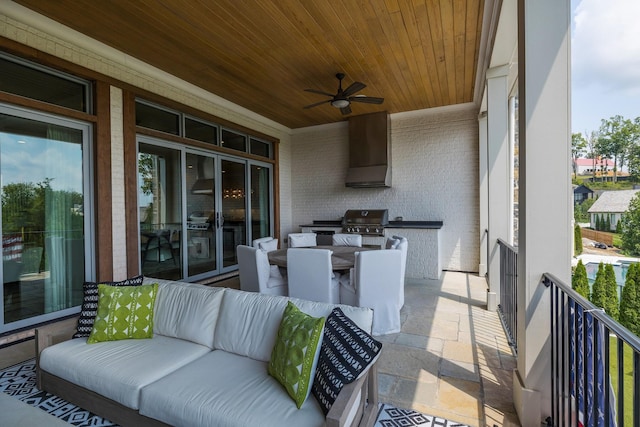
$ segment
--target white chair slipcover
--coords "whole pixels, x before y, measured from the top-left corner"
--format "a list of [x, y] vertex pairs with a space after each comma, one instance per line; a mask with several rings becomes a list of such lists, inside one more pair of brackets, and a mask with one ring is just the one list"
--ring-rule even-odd
[[401, 250], [374, 250], [355, 253], [355, 263], [350, 284], [341, 283], [340, 290], [341, 303], [354, 306], [373, 308], [373, 318], [372, 335], [381, 335], [400, 332], [401, 327], [400, 316], [400, 305], [399, 301], [401, 282]]
[[397, 239], [393, 238], [387, 238], [385, 245], [385, 249], [396, 249], [398, 245], [401, 242]]
[[288, 235], [288, 248], [306, 247], [310, 247], [317, 246], [316, 239], [316, 233], [292, 233]]
[[256, 248], [244, 245], [238, 245], [237, 251], [239, 270], [239, 277], [241, 290], [273, 295], [287, 296], [288, 292], [286, 279], [279, 275], [274, 275], [273, 270], [269, 264], [268, 258], [266, 252]]
[[345, 246], [358, 247], [362, 247], [362, 236], [358, 234], [336, 233], [332, 235], [332, 246]]
[[402, 255], [401, 262], [401, 269], [402, 267], [401, 278], [400, 299], [399, 301], [401, 309], [404, 305], [404, 292], [405, 278], [407, 257], [408, 247], [408, 241], [405, 237], [399, 236], [394, 236], [392, 237], [400, 242], [397, 245], [396, 249], [400, 250]]
[[312, 301], [331, 303], [336, 304], [340, 302], [339, 285], [339, 274], [336, 278], [332, 271], [331, 257], [332, 251], [324, 249], [291, 248], [287, 250], [287, 272], [289, 288], [289, 296]]
[[257, 248], [259, 248], [259, 244], [262, 242], [267, 242], [273, 240], [273, 237], [269, 236], [265, 237], [259, 238], [253, 240], [252, 243], [252, 247]]

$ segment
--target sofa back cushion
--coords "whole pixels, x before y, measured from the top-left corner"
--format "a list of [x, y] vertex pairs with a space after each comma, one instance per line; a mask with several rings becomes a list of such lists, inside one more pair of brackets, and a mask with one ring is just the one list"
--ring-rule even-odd
[[[292, 298], [226, 289], [224, 293], [221, 309], [214, 336], [213, 348], [252, 358], [259, 361], [269, 362], [273, 348], [287, 302], [291, 300], [302, 312], [314, 317], [328, 317], [336, 305], [327, 303], [315, 302]], [[360, 327], [370, 333], [372, 324], [372, 310], [368, 308], [339, 305], [344, 313]]]
[[156, 281], [159, 285], [158, 293], [155, 306], [154, 333], [165, 336], [183, 339], [212, 348], [216, 324], [224, 291], [224, 288], [209, 287], [202, 285], [156, 279], [145, 279], [145, 281]]

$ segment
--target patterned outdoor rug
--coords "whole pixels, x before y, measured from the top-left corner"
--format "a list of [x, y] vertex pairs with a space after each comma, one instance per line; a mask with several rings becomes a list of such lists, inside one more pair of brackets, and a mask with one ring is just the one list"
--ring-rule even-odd
[[[36, 386], [35, 360], [31, 359], [0, 371], [0, 391], [51, 414], [74, 426], [87, 427], [118, 427], [117, 425], [105, 419], [46, 392], [38, 390]], [[409, 410], [400, 409], [387, 404], [381, 404], [378, 414], [378, 418], [375, 427], [467, 427], [467, 426], [440, 418]]]

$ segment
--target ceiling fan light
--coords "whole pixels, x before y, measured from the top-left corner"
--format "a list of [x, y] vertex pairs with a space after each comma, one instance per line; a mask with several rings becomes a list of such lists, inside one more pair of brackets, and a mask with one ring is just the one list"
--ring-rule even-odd
[[336, 108], [344, 108], [348, 106], [349, 106], [350, 102], [348, 100], [344, 99], [336, 99], [338, 100], [333, 100], [331, 103], [332, 106]]

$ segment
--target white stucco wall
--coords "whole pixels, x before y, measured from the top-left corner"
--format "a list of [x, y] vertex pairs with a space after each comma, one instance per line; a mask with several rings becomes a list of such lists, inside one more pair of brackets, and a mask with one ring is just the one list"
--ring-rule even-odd
[[292, 183], [293, 231], [298, 231], [299, 225], [310, 223], [314, 220], [339, 220], [347, 209], [388, 208], [390, 219], [401, 216], [406, 220], [441, 220], [445, 223], [441, 231], [441, 254], [442, 268], [446, 270], [477, 271], [479, 262], [478, 161], [478, 140], [477, 109], [471, 105], [464, 105], [391, 115], [392, 173], [392, 188], [370, 189], [345, 188], [344, 182], [348, 165], [348, 124], [344, 122], [294, 130], [292, 138], [292, 176], [297, 177]]

